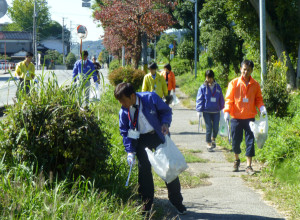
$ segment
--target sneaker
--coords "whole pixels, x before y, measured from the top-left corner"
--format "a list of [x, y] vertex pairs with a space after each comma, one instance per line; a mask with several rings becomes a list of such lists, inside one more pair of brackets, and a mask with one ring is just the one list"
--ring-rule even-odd
[[208, 152], [213, 152], [213, 147], [209, 145], [207, 145], [207, 148]]
[[246, 172], [248, 175], [252, 175], [255, 174], [255, 173], [252, 167], [251, 166], [247, 166], [246, 171]]
[[175, 205], [177, 206], [173, 205], [176, 209], [178, 214], [181, 215], [183, 215], [187, 213], [187, 211], [186, 207], [182, 204], [178, 205]]
[[233, 172], [238, 172], [239, 170], [240, 163], [240, 159], [234, 161]]
[[210, 147], [215, 148], [216, 148], [216, 144], [215, 141], [212, 141], [212, 146]]

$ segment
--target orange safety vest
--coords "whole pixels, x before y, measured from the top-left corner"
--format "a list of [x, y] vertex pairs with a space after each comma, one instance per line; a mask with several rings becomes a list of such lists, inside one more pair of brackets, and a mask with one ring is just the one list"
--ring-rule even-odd
[[[168, 91], [175, 90], [176, 82], [174, 73], [171, 71], [169, 71], [168, 78]], [[164, 72], [161, 72], [161, 74], [165, 79], [166, 81], [166, 71], [162, 71]]]
[[259, 108], [264, 105], [261, 89], [259, 83], [250, 76], [250, 80], [247, 86], [244, 80], [240, 77], [234, 79], [229, 83], [225, 99], [225, 105], [224, 112], [228, 112], [232, 118], [241, 119], [245, 119], [254, 118], [257, 113], [256, 107]]

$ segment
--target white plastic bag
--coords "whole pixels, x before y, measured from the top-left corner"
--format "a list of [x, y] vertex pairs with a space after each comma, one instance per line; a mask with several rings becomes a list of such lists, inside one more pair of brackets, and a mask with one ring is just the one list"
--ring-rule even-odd
[[268, 128], [268, 119], [267, 114], [264, 118], [261, 114], [260, 119], [260, 120], [253, 122], [249, 122], [250, 128], [254, 135], [258, 148], [263, 148], [263, 146], [266, 140], [267, 140]]
[[90, 89], [91, 90], [90, 95], [90, 99], [95, 100], [100, 100], [100, 92], [101, 94], [100, 90], [100, 86], [99, 83], [95, 83], [95, 87], [91, 86]]
[[226, 137], [228, 136], [228, 127], [224, 118], [224, 114], [223, 109], [220, 113], [222, 114], [220, 114], [219, 129], [219, 135]]
[[150, 149], [146, 148], [146, 151], [148, 155], [149, 160], [154, 170], [165, 182], [170, 183], [182, 172], [188, 168], [187, 164], [184, 157], [174, 143], [170, 138], [169, 136], [165, 136], [166, 142], [158, 146], [155, 152], [152, 152]]
[[180, 102], [175, 93], [173, 93], [173, 99], [172, 104], [173, 106], [179, 104]]

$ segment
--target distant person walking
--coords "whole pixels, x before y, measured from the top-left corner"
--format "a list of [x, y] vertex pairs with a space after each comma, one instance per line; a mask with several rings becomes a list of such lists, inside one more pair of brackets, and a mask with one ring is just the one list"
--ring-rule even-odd
[[17, 97], [19, 96], [19, 92], [23, 90], [25, 85], [25, 87], [26, 94], [29, 94], [30, 90], [30, 80], [34, 79], [35, 77], [35, 67], [33, 63], [32, 62], [33, 57], [33, 53], [29, 52], [27, 52], [25, 58], [25, 60], [20, 62], [16, 65], [15, 74], [18, 77], [19, 81], [17, 89]]
[[94, 66], [97, 76], [98, 80], [96, 81], [100, 82], [100, 74], [99, 70], [101, 69], [101, 66], [97, 61], [95, 57], [94, 56], [92, 60], [94, 65]]
[[[165, 135], [169, 134], [169, 129], [172, 119], [172, 110], [157, 94], [149, 92], [135, 92], [133, 86], [129, 83], [121, 83], [116, 86], [114, 93], [115, 98], [119, 101], [122, 106], [119, 115], [119, 120], [120, 132], [123, 138], [123, 142], [127, 155], [127, 159], [128, 165], [132, 166], [135, 162], [135, 155], [138, 160], [138, 181], [139, 185], [138, 192], [143, 202], [143, 211], [146, 215], [150, 211], [153, 203], [154, 195], [154, 184], [151, 169], [151, 165], [149, 161], [147, 153], [145, 150], [146, 147], [152, 150], [156, 150], [159, 145], [165, 142]], [[170, 201], [177, 210], [179, 214], [186, 214], [186, 208], [183, 204], [183, 198], [181, 194], [181, 188], [178, 176], [175, 180], [170, 183], [166, 184], [168, 191], [168, 196]]]
[[241, 152], [240, 145], [242, 141], [243, 137], [243, 131], [245, 131], [246, 149], [247, 164], [246, 173], [250, 175], [254, 174], [252, 166], [252, 157], [255, 156], [254, 139], [254, 135], [250, 128], [249, 123], [251, 121], [255, 121], [255, 116], [257, 113], [256, 107], [260, 110], [261, 114], [266, 115], [267, 113], [266, 109], [264, 105], [263, 99], [260, 86], [258, 82], [251, 77], [251, 73], [253, 72], [254, 65], [252, 61], [244, 60], [241, 64], [241, 76], [234, 79], [229, 83], [225, 99], [224, 117], [225, 121], [229, 121], [232, 116], [231, 123], [232, 147], [235, 156], [235, 160], [233, 170], [235, 172], [239, 171], [240, 162], [239, 155]]
[[171, 71], [172, 69], [170, 64], [166, 64], [164, 67], [164, 71], [162, 71], [161, 75], [165, 78], [168, 90], [168, 94], [169, 96], [171, 92], [173, 89], [173, 94], [175, 94], [176, 82], [175, 78], [175, 74]]
[[168, 90], [166, 82], [163, 76], [157, 73], [157, 71], [158, 67], [156, 63], [153, 63], [149, 65], [149, 69], [150, 73], [149, 73], [144, 76], [142, 88], [142, 92], [147, 92], [145, 91], [151, 92], [155, 92], [160, 98], [167, 97], [168, 95]]
[[88, 105], [89, 101], [90, 93], [90, 79], [92, 76], [94, 81], [97, 85], [97, 80], [98, 80], [97, 76], [97, 72], [95, 71], [94, 64], [91, 60], [88, 60], [88, 51], [84, 50], [81, 55], [81, 59], [75, 62], [73, 70], [73, 74], [72, 79], [73, 77], [73, 82], [76, 82], [79, 77], [79, 88], [82, 88], [85, 95], [85, 105]]
[[197, 94], [196, 103], [196, 109], [199, 119], [203, 115], [206, 127], [206, 134], [207, 150], [211, 153], [216, 146], [215, 141], [219, 130], [220, 112], [224, 107], [224, 99], [221, 87], [214, 79], [214, 72], [211, 70], [207, 70], [205, 73], [205, 81], [200, 87]]

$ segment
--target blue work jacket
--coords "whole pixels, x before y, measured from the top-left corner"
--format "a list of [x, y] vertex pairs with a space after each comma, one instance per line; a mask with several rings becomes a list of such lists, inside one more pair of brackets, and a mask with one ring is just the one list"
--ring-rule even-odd
[[[165, 138], [161, 130], [162, 124], [166, 124], [170, 126], [172, 119], [172, 110], [156, 93], [152, 92], [138, 92], [135, 94], [139, 97], [142, 104], [142, 111], [145, 117], [163, 142], [165, 142]], [[132, 146], [132, 139], [127, 137], [129, 129], [133, 129], [133, 125], [129, 122], [128, 113], [129, 109], [122, 107], [119, 113], [119, 123], [120, 133], [123, 138], [123, 143], [125, 147], [125, 151], [129, 153], [130, 152], [136, 152], [135, 146]]]
[[[224, 107], [225, 102], [224, 99], [221, 88], [215, 81], [214, 83], [214, 87], [212, 91], [206, 81], [203, 85], [201, 85], [198, 91], [196, 101], [196, 111], [199, 112], [217, 112], [221, 111]], [[216, 100], [216, 102], [211, 102], [211, 97], [214, 97]]]
[[83, 78], [86, 79], [92, 74], [92, 76], [95, 83], [97, 80], [97, 74], [95, 70], [93, 62], [87, 59], [86, 62], [87, 63], [83, 65], [83, 61], [81, 60], [76, 61], [74, 65], [73, 72], [73, 81], [76, 81], [77, 75], [79, 74], [81, 75], [82, 73]]

